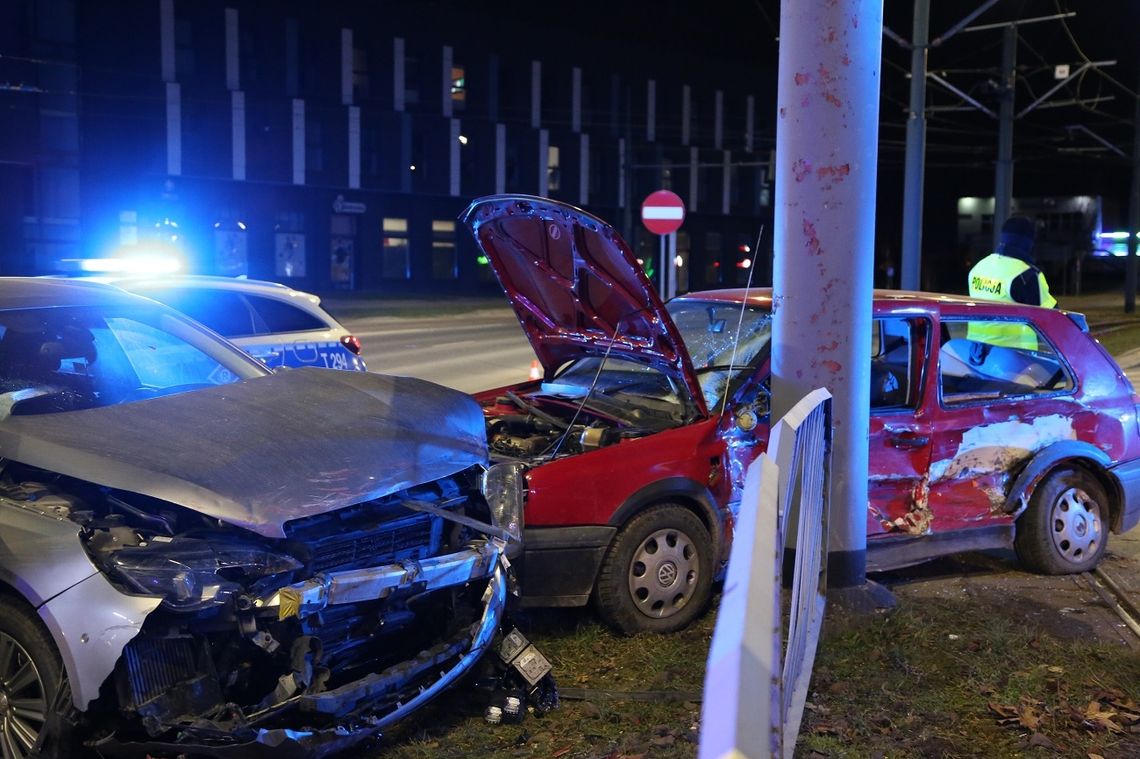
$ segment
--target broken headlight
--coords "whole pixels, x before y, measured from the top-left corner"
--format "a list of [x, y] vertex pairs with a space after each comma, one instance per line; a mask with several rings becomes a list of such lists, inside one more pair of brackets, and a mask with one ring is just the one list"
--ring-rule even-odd
[[517, 540], [521, 540], [524, 523], [523, 509], [525, 501], [526, 485], [524, 465], [512, 462], [493, 465], [483, 475], [482, 489], [484, 497], [489, 507], [493, 524], [507, 531]]
[[109, 567], [128, 584], [141, 593], [163, 596], [165, 605], [178, 610], [189, 611], [226, 602], [233, 594], [244, 592], [246, 583], [256, 579], [301, 568], [302, 564], [290, 556], [275, 553], [257, 545], [190, 538], [177, 538], [171, 541], [153, 540], [146, 545], [126, 547], [114, 552], [108, 559]]

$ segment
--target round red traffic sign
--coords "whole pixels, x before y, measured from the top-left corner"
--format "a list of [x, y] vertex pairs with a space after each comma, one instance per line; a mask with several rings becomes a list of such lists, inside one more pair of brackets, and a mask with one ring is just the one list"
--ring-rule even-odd
[[650, 232], [660, 235], [666, 235], [674, 232], [681, 227], [685, 217], [685, 205], [679, 196], [669, 190], [658, 190], [647, 196], [641, 207], [641, 217], [644, 225]]

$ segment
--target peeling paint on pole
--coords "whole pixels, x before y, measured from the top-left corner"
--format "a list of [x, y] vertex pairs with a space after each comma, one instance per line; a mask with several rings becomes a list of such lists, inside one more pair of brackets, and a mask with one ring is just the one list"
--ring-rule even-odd
[[831, 585], [854, 585], [863, 583], [866, 546], [869, 367], [882, 21], [882, 0], [782, 0], [777, 135], [774, 302], [773, 419], [782, 414], [814, 387], [825, 386], [834, 394], [835, 455], [832, 480], [831, 565], [858, 568], [849, 577], [833, 576]]

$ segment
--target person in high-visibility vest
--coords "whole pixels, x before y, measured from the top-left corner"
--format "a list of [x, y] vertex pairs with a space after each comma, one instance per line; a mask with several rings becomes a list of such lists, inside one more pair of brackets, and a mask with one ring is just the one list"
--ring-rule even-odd
[[[1015, 215], [1007, 219], [1002, 226], [997, 251], [980, 260], [968, 273], [970, 297], [1053, 308], [1057, 302], [1050, 293], [1044, 274], [1035, 264], [1033, 252], [1036, 233], [1035, 223], [1025, 216]], [[1037, 338], [1033, 330], [1016, 324], [1003, 324], [992, 320], [984, 324], [971, 321], [968, 332], [968, 339], [995, 345], [1032, 350], [1037, 350]]]

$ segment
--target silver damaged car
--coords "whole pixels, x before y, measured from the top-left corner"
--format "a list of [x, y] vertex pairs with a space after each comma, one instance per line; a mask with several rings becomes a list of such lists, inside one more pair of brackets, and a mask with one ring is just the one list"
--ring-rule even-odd
[[98, 284], [0, 278], [0, 757], [69, 756], [85, 749], [104, 755], [319, 756], [351, 748], [426, 702], [471, 668], [497, 633], [508, 591], [508, 552], [521, 528], [522, 475], [511, 466], [488, 467], [482, 413], [465, 395], [417, 379], [314, 369], [270, 371], [209, 331], [166, 307]]

